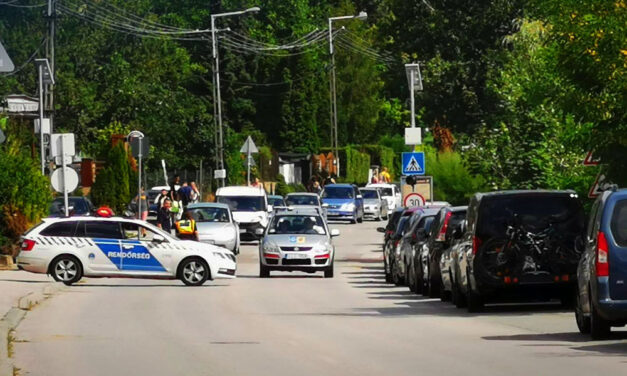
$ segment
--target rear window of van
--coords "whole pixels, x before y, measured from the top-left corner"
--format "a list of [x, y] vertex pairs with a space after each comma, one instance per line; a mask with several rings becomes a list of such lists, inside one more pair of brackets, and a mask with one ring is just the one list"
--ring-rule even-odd
[[498, 195], [485, 197], [480, 201], [478, 221], [476, 229], [476, 234], [483, 239], [495, 237], [504, 237], [508, 225], [513, 225], [516, 216], [528, 231], [539, 232], [548, 227], [550, 221], [555, 221], [554, 225], [560, 231], [572, 234], [583, 234], [585, 226], [585, 217], [582, 206], [576, 198], [566, 194], [524, 194], [522, 195]]
[[617, 244], [621, 247], [627, 247], [627, 200], [622, 200], [617, 202], [614, 208], [612, 215], [610, 227], [614, 238]]

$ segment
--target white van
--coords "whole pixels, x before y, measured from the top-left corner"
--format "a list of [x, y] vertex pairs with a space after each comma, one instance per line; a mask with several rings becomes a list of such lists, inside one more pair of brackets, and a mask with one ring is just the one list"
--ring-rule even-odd
[[387, 201], [389, 213], [390, 213], [396, 208], [401, 206], [401, 194], [399, 188], [395, 184], [381, 183], [376, 183], [374, 184], [369, 184], [365, 187], [370, 188], [375, 188], [379, 189], [381, 193], [381, 197]]
[[266, 192], [262, 188], [241, 186], [232, 186], [228, 187], [219, 188], [216, 193], [216, 202], [226, 204], [230, 207], [233, 214], [234, 220], [238, 222], [240, 230], [240, 236], [242, 240], [257, 240], [261, 237], [255, 233], [258, 228], [264, 229], [268, 226], [269, 215], [272, 211], [272, 207], [268, 205]]

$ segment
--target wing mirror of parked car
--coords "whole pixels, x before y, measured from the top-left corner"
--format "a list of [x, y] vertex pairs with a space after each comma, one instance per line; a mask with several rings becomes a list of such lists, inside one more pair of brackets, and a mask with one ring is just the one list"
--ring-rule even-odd
[[260, 236], [263, 235], [264, 235], [264, 231], [266, 231], [262, 228], [258, 228], [256, 229], [255, 230], [255, 234]]
[[272, 213], [274, 208], [273, 207], [272, 205], [268, 205], [267, 208], [268, 213]]
[[336, 237], [340, 235], [340, 230], [338, 229], [331, 229], [330, 232], [331, 237]]
[[329, 206], [329, 204], [328, 203], [324, 203], [320, 206], [323, 208], [328, 208]]
[[162, 243], [166, 241], [165, 237], [161, 235], [156, 234], [155, 236], [154, 234], [153, 241], [155, 243]]
[[377, 232], [384, 233], [386, 232], [386, 229], [383, 227], [378, 227], [377, 230]]
[[363, 196], [361, 195], [357, 195], [356, 198], [359, 199], [363, 199]]

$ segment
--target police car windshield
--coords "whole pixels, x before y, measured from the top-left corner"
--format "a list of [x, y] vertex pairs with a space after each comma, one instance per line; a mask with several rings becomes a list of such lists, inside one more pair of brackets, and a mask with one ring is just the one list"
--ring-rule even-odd
[[360, 190], [361, 193], [364, 199], [378, 199], [377, 192], [376, 190]]
[[318, 202], [317, 197], [308, 195], [291, 195], [286, 198], [287, 205], [302, 205], [317, 206]]
[[325, 187], [322, 197], [324, 198], [339, 199], [350, 199], [354, 198], [353, 195], [353, 189], [345, 187]]
[[294, 234], [326, 235], [323, 219], [319, 216], [299, 215], [282, 215], [274, 217], [267, 233], [271, 235]]
[[281, 198], [269, 198], [268, 200], [270, 205], [277, 206], [285, 206], [284, 200]]
[[223, 222], [227, 223], [230, 222], [229, 214], [227, 209], [223, 208], [213, 207], [200, 207], [198, 208], [189, 208], [188, 210], [192, 215], [195, 221], [200, 222]]
[[391, 188], [381, 188], [381, 195], [384, 196], [393, 196], [393, 189]]
[[239, 212], [250, 212], [267, 211], [265, 201], [263, 196], [218, 196], [217, 202], [220, 203], [226, 204], [230, 207], [232, 211]]

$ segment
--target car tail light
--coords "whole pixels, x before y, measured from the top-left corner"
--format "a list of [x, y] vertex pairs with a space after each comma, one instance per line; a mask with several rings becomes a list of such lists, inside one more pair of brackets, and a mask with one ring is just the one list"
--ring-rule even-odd
[[438, 241], [445, 241], [445, 238], [448, 227], [449, 222], [452, 215], [452, 212], [448, 212], [445, 217], [443, 226], [442, 227], [436, 239]]
[[479, 237], [473, 236], [472, 245], [472, 251], [473, 255], [476, 255], [478, 251], [478, 250], [482, 244], [482, 240]]
[[609, 266], [608, 249], [608, 245], [606, 237], [603, 232], [599, 231], [597, 241], [596, 264], [596, 271], [597, 277], [605, 277], [609, 276]]
[[35, 245], [37, 243], [33, 240], [27, 239], [24, 239], [22, 242], [21, 247], [21, 251], [31, 251]]

